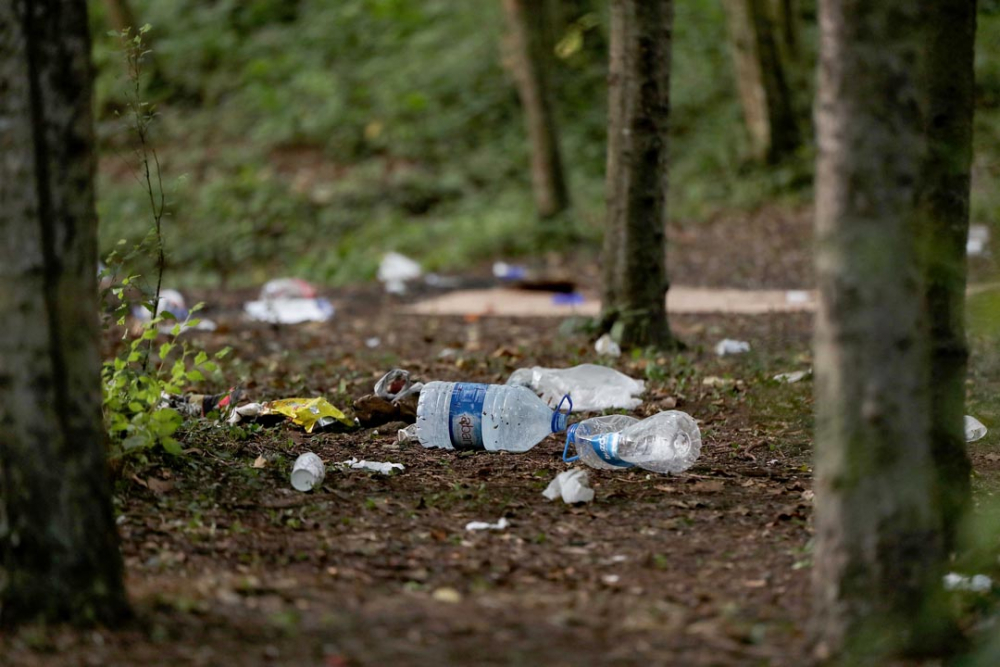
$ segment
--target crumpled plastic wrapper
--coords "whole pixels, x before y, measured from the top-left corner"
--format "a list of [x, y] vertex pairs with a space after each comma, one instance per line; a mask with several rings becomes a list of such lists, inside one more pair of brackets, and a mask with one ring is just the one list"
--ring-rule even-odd
[[374, 388], [375, 395], [381, 398], [391, 401], [396, 402], [411, 395], [419, 393], [423, 387], [423, 383], [413, 383], [410, 377], [410, 372], [402, 369], [392, 369], [381, 378], [376, 384]]
[[568, 504], [589, 502], [593, 500], [595, 492], [589, 485], [589, 477], [587, 471], [581, 468], [574, 468], [558, 475], [548, 486], [542, 494], [551, 501], [561, 497], [564, 502]]
[[740, 354], [751, 351], [749, 342], [731, 339], [723, 339], [716, 344], [715, 349], [716, 356], [722, 356]]
[[331, 404], [323, 397], [316, 398], [291, 398], [259, 403], [252, 403], [235, 408], [228, 422], [234, 424], [249, 419], [271, 415], [281, 415], [286, 417], [295, 424], [304, 428], [310, 434], [318, 425], [322, 428], [337, 420], [347, 426], [354, 427], [355, 423], [342, 412]]

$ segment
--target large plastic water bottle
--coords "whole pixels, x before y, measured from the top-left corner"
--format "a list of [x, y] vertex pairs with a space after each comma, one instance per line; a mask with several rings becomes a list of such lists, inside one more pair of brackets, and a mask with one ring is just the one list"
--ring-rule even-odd
[[[700, 455], [701, 443], [700, 430], [692, 417], [681, 411], [665, 411], [641, 421], [620, 415], [592, 418], [571, 426], [567, 432], [567, 441], [564, 459], [570, 461], [578, 459], [596, 468], [627, 468], [635, 466], [658, 473], [677, 473], [688, 469]], [[571, 444], [575, 446], [578, 453], [577, 457], [567, 458], [568, 450]], [[616, 424], [625, 426], [619, 430], [612, 430]]]
[[[417, 408], [416, 435], [422, 446], [433, 448], [523, 452], [532, 448], [548, 435], [565, 430], [567, 413], [552, 409], [529, 389], [517, 386], [445, 382], [429, 382], [422, 388]], [[566, 396], [570, 409], [573, 402]]]

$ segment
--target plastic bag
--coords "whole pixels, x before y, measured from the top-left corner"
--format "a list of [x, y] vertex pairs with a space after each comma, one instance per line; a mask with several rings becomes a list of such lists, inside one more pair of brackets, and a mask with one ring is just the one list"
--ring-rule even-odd
[[556, 369], [537, 367], [516, 370], [507, 380], [507, 384], [527, 386], [541, 396], [554, 409], [567, 393], [572, 397], [574, 412], [596, 411], [610, 409], [633, 409], [642, 404], [642, 399], [637, 397], [644, 391], [644, 381], [635, 380], [614, 369], [593, 364], [583, 364], [567, 369]]

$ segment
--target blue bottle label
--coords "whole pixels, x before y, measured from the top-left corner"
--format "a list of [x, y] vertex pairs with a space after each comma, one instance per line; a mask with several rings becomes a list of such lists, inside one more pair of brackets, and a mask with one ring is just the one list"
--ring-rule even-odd
[[635, 464], [624, 461], [618, 457], [619, 442], [621, 437], [621, 433], [607, 433], [590, 440], [593, 450], [601, 460], [616, 467], [629, 468]]
[[456, 383], [452, 391], [449, 415], [449, 434], [453, 448], [461, 450], [481, 450], [485, 449], [482, 436], [482, 425], [483, 409], [487, 388], [486, 384], [466, 383]]

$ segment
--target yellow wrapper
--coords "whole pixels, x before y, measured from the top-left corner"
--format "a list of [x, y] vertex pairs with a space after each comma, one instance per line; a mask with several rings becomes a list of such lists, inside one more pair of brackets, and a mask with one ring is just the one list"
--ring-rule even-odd
[[293, 398], [271, 401], [262, 405], [262, 414], [280, 414], [289, 417], [294, 424], [304, 427], [306, 433], [311, 433], [319, 419], [323, 417], [332, 417], [349, 426], [354, 426], [354, 422], [341, 411], [328, 402], [325, 398], [320, 397], [316, 398]]

